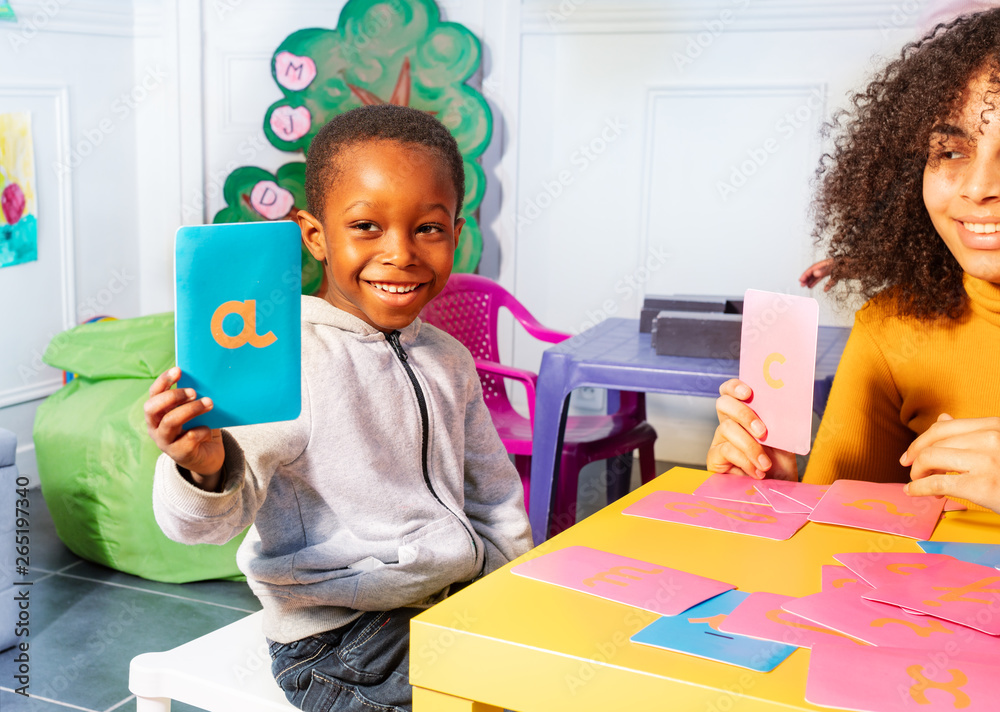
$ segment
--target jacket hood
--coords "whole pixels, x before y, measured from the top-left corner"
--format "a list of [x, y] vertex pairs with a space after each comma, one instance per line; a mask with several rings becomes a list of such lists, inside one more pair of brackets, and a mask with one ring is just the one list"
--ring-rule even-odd
[[[334, 306], [322, 298], [303, 295], [301, 299], [301, 318], [303, 322], [323, 326], [329, 326], [357, 334], [363, 337], [373, 337], [371, 341], [386, 337], [383, 333], [363, 320], [349, 313]], [[400, 342], [404, 344], [412, 343], [417, 337], [422, 323], [421, 319], [417, 318], [410, 324], [400, 331]]]

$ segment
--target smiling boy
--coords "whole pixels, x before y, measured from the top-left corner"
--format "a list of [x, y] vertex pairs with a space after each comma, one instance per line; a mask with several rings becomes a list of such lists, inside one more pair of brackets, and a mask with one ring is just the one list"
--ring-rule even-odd
[[417, 319], [421, 310], [447, 283], [462, 226], [463, 162], [452, 135], [434, 117], [406, 107], [383, 105], [359, 108], [335, 118], [318, 133], [307, 154], [306, 188], [309, 210], [297, 213], [304, 243], [327, 271], [322, 296], [302, 298], [302, 413], [296, 420], [211, 431], [202, 427], [183, 432], [182, 425], [213, 405], [189, 389], [172, 389], [180, 374], [176, 367], [160, 376], [151, 388], [145, 414], [150, 435], [165, 454], [158, 460], [154, 484], [154, 512], [163, 531], [177, 541], [224, 543], [252, 524], [236, 558], [263, 607], [275, 678], [292, 703], [306, 710], [410, 710], [407, 652], [409, 617], [448, 595], [449, 589], [490, 572], [531, 548], [520, 481], [491, 422], [471, 355], [454, 339]]

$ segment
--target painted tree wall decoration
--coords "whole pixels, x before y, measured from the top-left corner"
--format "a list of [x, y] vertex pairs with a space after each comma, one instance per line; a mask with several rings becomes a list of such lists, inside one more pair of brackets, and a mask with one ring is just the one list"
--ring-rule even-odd
[[[410, 106], [434, 114], [454, 135], [465, 159], [466, 187], [463, 215], [467, 221], [455, 256], [454, 271], [473, 272], [482, 253], [482, 237], [475, 215], [485, 193], [486, 175], [476, 160], [488, 146], [492, 132], [492, 117], [483, 95], [465, 83], [480, 66], [481, 48], [478, 40], [465, 26], [440, 20], [440, 11], [433, 0], [350, 0], [342, 10], [336, 29], [304, 29], [287, 36], [272, 56], [272, 76], [284, 96], [269, 107], [264, 118], [264, 131], [270, 143], [281, 150], [304, 155], [317, 132], [331, 117], [362, 105], [385, 103]], [[295, 209], [305, 208], [304, 163], [297, 159], [282, 166], [274, 173], [250, 165], [237, 168], [228, 176], [224, 186], [225, 207], [214, 216], [213, 223], [285, 219]], [[322, 268], [303, 248], [303, 293], [312, 294], [320, 287]]]

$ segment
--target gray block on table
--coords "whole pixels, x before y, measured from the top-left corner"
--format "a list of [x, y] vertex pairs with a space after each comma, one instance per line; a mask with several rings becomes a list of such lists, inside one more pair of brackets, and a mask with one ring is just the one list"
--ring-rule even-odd
[[653, 321], [661, 311], [674, 311], [694, 313], [722, 313], [737, 314], [742, 313], [743, 301], [740, 297], [685, 295], [647, 295], [644, 300], [640, 315], [640, 333], [651, 333]]
[[653, 323], [652, 344], [657, 354], [703, 358], [739, 360], [742, 323], [742, 315], [738, 313], [690, 312], [665, 310], [659, 312]]

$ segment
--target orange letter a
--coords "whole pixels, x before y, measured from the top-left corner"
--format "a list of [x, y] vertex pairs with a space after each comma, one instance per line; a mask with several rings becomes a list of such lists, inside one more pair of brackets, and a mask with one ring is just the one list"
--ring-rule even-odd
[[[243, 302], [237, 301], [228, 301], [219, 306], [213, 315], [211, 322], [211, 332], [217, 343], [224, 348], [235, 349], [248, 343], [255, 348], [264, 348], [275, 342], [278, 338], [270, 331], [263, 335], [257, 335], [256, 330], [256, 311], [255, 300], [247, 300]], [[243, 330], [235, 336], [229, 336], [223, 329], [223, 322], [226, 316], [233, 313], [237, 314], [243, 319]]]

